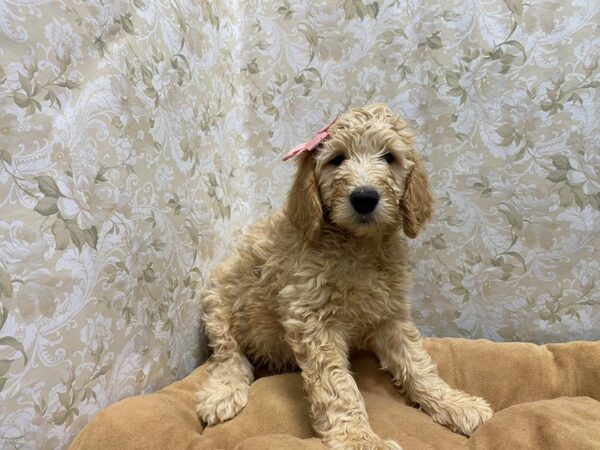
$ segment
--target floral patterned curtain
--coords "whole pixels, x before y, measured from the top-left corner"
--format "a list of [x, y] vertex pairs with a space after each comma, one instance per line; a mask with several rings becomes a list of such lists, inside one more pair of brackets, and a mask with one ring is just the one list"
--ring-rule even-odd
[[6, 0], [0, 6], [0, 448], [61, 449], [103, 407], [126, 396], [152, 391], [188, 373], [203, 359], [206, 347], [199, 331], [198, 294], [210, 268], [223, 257], [247, 225], [282, 205], [293, 167], [280, 161], [283, 151], [304, 140], [342, 109], [371, 102], [386, 102], [415, 128], [418, 147], [425, 158], [438, 201], [434, 221], [417, 241], [412, 241], [415, 279], [413, 316], [425, 334], [543, 342], [600, 338], [600, 72], [600, 4], [593, 0], [488, 1], [294, 0], [252, 1], [164, 0]]

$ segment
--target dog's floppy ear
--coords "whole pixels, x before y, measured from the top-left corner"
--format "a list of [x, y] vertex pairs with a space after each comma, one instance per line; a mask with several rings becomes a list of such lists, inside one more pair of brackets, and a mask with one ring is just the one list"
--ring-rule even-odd
[[294, 227], [308, 239], [312, 240], [320, 229], [323, 223], [323, 212], [318, 187], [316, 175], [316, 162], [312, 152], [305, 152], [297, 157], [298, 163], [296, 174], [292, 187], [289, 193], [286, 208], [286, 213]]
[[402, 201], [400, 203], [400, 208], [403, 219], [403, 228], [406, 235], [411, 238], [415, 238], [425, 225], [430, 219], [432, 214], [434, 199], [430, 184], [429, 185], [427, 174], [423, 166], [420, 155], [413, 149], [409, 158], [413, 165], [406, 179]]
[[431, 217], [433, 209], [434, 199], [430, 184], [420, 156], [414, 148], [412, 133], [405, 122], [384, 104], [373, 104], [368, 107], [369, 111], [377, 117], [390, 123], [393, 129], [410, 149], [405, 168], [409, 170], [405, 183], [403, 197], [399, 205], [401, 214], [403, 218], [403, 228], [406, 235], [411, 238], [415, 238], [424, 227]]

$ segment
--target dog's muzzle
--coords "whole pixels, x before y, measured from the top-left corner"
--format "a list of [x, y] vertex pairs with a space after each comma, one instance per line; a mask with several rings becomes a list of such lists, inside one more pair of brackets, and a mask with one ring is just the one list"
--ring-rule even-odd
[[378, 193], [374, 188], [366, 186], [362, 186], [354, 189], [350, 196], [350, 201], [355, 211], [361, 214], [367, 214], [372, 212], [376, 207], [379, 201], [380, 197]]

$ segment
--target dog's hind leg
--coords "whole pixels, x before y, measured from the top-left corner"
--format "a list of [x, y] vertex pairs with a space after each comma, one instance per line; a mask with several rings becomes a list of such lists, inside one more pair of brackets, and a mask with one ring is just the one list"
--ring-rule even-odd
[[247, 404], [250, 384], [253, 380], [252, 366], [245, 356], [239, 353], [234, 353], [225, 361], [209, 361], [209, 377], [196, 395], [197, 404], [196, 411], [204, 423], [211, 425], [231, 419]]
[[252, 365], [240, 350], [238, 343], [230, 331], [229, 318], [229, 311], [224, 306], [215, 290], [209, 290], [204, 299], [202, 307], [204, 328], [213, 349], [213, 353], [208, 362], [208, 379], [196, 394], [197, 406], [196, 410], [201, 420], [208, 425], [211, 425], [231, 419], [246, 405], [251, 384], [254, 378]]
[[473, 396], [451, 387], [441, 379], [434, 364], [425, 349], [419, 331], [410, 320], [386, 322], [379, 327], [372, 339], [373, 350], [379, 358], [382, 368], [386, 369], [391, 373], [395, 383], [403, 389], [411, 400], [416, 403], [437, 422], [465, 435], [469, 435], [492, 415], [492, 410], [487, 402], [481, 398]]

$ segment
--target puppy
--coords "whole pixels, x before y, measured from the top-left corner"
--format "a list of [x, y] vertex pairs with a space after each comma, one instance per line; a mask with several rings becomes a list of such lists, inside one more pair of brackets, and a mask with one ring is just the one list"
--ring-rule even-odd
[[231, 419], [246, 405], [254, 368], [250, 362], [265, 364], [275, 370], [298, 366], [301, 370], [314, 430], [329, 447], [348, 449], [400, 449], [394, 441], [380, 439], [371, 429], [362, 397], [349, 371], [348, 354], [351, 347], [371, 350], [406, 394], [437, 422], [468, 436], [493, 413], [486, 401], [449, 387], [439, 376], [410, 317], [410, 307], [406, 292], [410, 287], [409, 262], [402, 233], [414, 239], [432, 215], [433, 196], [421, 159], [414, 147], [412, 136], [406, 124], [384, 105], [376, 104], [345, 112], [306, 145], [296, 148], [298, 167], [285, 207], [252, 227], [231, 257], [214, 272], [210, 288], [205, 291], [202, 303], [203, 325], [213, 351], [208, 363], [209, 379], [197, 395], [199, 416], [208, 425]]

